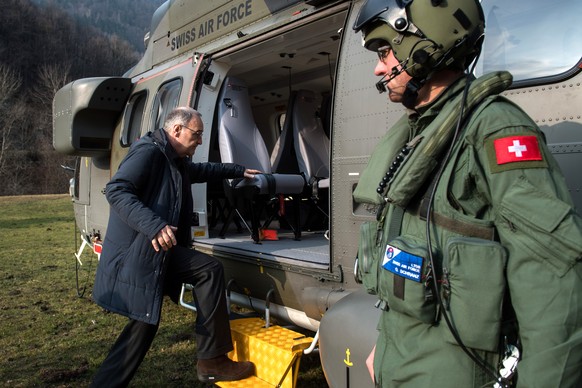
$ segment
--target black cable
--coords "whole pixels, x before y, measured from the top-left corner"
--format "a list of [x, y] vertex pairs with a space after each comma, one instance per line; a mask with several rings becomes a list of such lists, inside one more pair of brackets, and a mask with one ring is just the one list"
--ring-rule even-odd
[[328, 65], [329, 74], [330, 78], [330, 86], [333, 90], [333, 73], [331, 61], [331, 54], [329, 53], [327, 53]]
[[77, 255], [77, 228], [76, 219], [73, 223], [74, 243], [74, 249], [73, 253], [75, 261], [75, 271], [76, 289], [77, 297], [82, 298], [84, 294], [85, 290], [84, 287], [82, 291], [80, 291], [79, 284], [79, 262], [76, 253]]
[[74, 236], [75, 248], [74, 252], [75, 264], [76, 286], [77, 297], [82, 298], [86, 290], [89, 279], [91, 272], [93, 259], [89, 260], [89, 266], [87, 270], [87, 274], [85, 282], [81, 290], [79, 283], [79, 270], [81, 265], [76, 255], [77, 251], [77, 232], [78, 230], [76, 220], [74, 222], [74, 230], [75, 238]]
[[[438, 170], [435, 182], [432, 188], [427, 209], [426, 224], [426, 231], [427, 245], [430, 264], [433, 277], [432, 287], [436, 298], [438, 308], [443, 316], [448, 327], [456, 342], [461, 348], [482, 370], [496, 381], [503, 384], [503, 386], [508, 386], [501, 377], [491, 365], [472, 349], [468, 348], [463, 342], [458, 332], [454, 326], [446, 309], [439, 291], [438, 282], [435, 271], [435, 261], [432, 253], [431, 230], [431, 211], [439, 181], [449, 160], [462, 128], [464, 111], [469, 87], [471, 82], [468, 79], [463, 92], [460, 112], [454, 134], [446, 154]], [[473, 73], [476, 64], [479, 56], [478, 54], [467, 76]]]
[[251, 293], [245, 289], [243, 288], [234, 281], [235, 286], [237, 287], [239, 291], [247, 297], [249, 303], [249, 307], [254, 313], [259, 314], [259, 311], [253, 306]]

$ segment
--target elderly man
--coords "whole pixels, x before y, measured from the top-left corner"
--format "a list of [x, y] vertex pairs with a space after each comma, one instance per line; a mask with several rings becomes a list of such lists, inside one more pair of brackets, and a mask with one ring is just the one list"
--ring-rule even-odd
[[130, 319], [95, 376], [92, 385], [96, 387], [120, 387], [128, 385], [150, 347], [158, 328], [164, 294], [168, 294], [175, 299], [182, 283], [193, 284], [197, 307], [196, 332], [198, 359], [197, 368], [198, 378], [205, 382], [227, 381], [243, 379], [253, 374], [254, 366], [249, 362], [234, 362], [225, 355], [233, 349], [226, 303], [223, 268], [220, 262], [191, 248], [190, 222], [193, 204], [190, 187], [192, 183], [241, 177], [251, 178], [260, 171], [246, 169], [241, 165], [213, 163], [192, 163], [189, 159], [202, 142], [203, 124], [198, 112], [188, 107], [179, 107], [169, 113], [163, 129], [147, 134], [134, 144], [106, 188], [106, 196], [111, 206], [110, 217], [100, 262], [97, 271], [93, 294], [95, 301], [105, 309], [126, 316]]

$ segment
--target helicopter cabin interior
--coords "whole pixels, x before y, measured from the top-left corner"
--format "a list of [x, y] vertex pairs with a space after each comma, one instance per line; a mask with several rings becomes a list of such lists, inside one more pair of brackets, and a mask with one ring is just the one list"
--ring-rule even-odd
[[195, 246], [200, 249], [240, 257], [259, 258], [280, 263], [326, 269], [330, 266], [329, 222], [331, 127], [332, 99], [336, 64], [340, 47], [341, 35], [347, 12], [342, 11], [266, 38], [247, 47], [213, 55], [211, 64], [203, 75], [205, 85], [217, 84], [214, 98], [208, 98], [209, 89], [201, 87], [199, 101], [215, 101], [213, 124], [209, 143], [208, 161], [237, 163], [272, 175], [257, 176], [253, 181], [237, 180], [207, 185], [206, 221], [208, 228], [205, 238], [197, 238], [196, 227], [194, 234]]

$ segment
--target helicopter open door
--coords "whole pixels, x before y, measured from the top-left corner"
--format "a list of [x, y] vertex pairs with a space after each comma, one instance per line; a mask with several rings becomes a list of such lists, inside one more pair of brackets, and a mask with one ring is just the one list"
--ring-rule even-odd
[[[216, 157], [212, 156], [217, 152], [212, 147], [213, 128], [214, 112], [221, 86], [225, 78], [230, 66], [224, 63], [214, 61], [208, 56], [206, 57], [202, 54], [198, 54], [194, 85], [195, 92], [191, 97], [189, 104], [200, 113], [205, 130], [203, 136], [203, 143], [198, 148], [193, 158], [193, 162], [203, 162], [214, 161]], [[208, 212], [212, 210], [213, 203], [213, 199], [208, 197], [209, 188], [208, 183], [196, 184], [192, 186], [193, 206], [192, 239], [205, 238], [209, 238], [209, 223]], [[210, 194], [217, 191], [211, 188]]]

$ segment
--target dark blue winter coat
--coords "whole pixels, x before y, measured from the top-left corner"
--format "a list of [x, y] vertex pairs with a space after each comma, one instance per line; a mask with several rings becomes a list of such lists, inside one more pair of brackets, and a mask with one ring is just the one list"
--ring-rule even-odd
[[[185, 160], [177, 156], [172, 146], [167, 141], [166, 133], [161, 129], [153, 133], [149, 133], [132, 145], [127, 155], [123, 160], [118, 170], [106, 187], [106, 197], [110, 205], [109, 221], [93, 290], [93, 296], [96, 303], [107, 310], [150, 324], [158, 324], [164, 293], [164, 279], [167, 266], [165, 261], [166, 253], [161, 249], [158, 253], [153, 249], [151, 241], [161, 229], [167, 225], [177, 226], [179, 222], [182, 203], [182, 178], [177, 164]], [[207, 163], [187, 163], [187, 178], [192, 183], [243, 177], [245, 167], [233, 164]]]

